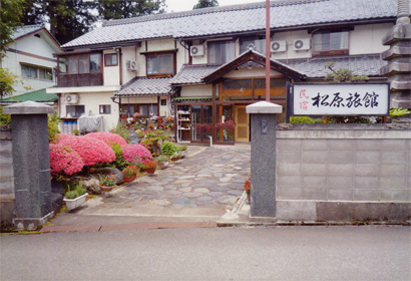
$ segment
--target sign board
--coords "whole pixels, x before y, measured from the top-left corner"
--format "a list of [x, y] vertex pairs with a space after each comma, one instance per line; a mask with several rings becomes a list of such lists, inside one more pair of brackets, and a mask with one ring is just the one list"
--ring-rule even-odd
[[364, 116], [368, 116], [389, 115], [389, 108], [390, 88], [389, 83], [371, 83], [292, 83], [288, 95], [288, 103], [291, 104], [291, 115], [302, 115], [306, 116], [321, 115], [319, 116], [330, 115], [336, 115], [351, 116], [355, 115]]

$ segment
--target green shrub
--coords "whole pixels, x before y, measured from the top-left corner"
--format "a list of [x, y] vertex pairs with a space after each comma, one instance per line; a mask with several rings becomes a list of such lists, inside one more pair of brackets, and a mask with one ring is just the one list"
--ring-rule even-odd
[[161, 162], [165, 162], [169, 160], [169, 158], [165, 155], [160, 155], [160, 156], [156, 158], [156, 161], [160, 163]]
[[117, 143], [109, 146], [113, 149], [113, 150], [115, 154], [116, 158], [114, 161], [109, 164], [108, 165], [108, 166], [122, 170], [130, 164], [129, 162], [125, 160], [122, 154], [122, 151], [123, 149], [121, 145]]
[[129, 139], [130, 134], [129, 130], [120, 122], [118, 122], [115, 128], [111, 129], [110, 131], [111, 133], [115, 133], [119, 135], [127, 141], [128, 144], [130, 141], [130, 137]]
[[292, 116], [294, 117], [290, 117], [290, 123], [295, 124], [313, 124], [315, 123], [314, 119], [311, 118], [306, 116]]
[[77, 186], [75, 191], [78, 195], [79, 196], [80, 196], [86, 193], [86, 190], [80, 182]]
[[48, 116], [48, 126], [49, 142], [53, 142], [57, 140], [56, 134], [60, 133], [59, 129], [60, 119], [57, 114], [58, 113], [53, 113]]
[[11, 115], [9, 114], [4, 114], [3, 111], [3, 106], [0, 106], [0, 125], [7, 125], [11, 124]]
[[79, 196], [77, 192], [75, 191], [69, 191], [65, 193], [65, 197], [68, 199], [73, 199]]
[[171, 142], [164, 142], [161, 146], [161, 151], [163, 155], [171, 156], [172, 155], [176, 152], [177, 152], [175, 144]]

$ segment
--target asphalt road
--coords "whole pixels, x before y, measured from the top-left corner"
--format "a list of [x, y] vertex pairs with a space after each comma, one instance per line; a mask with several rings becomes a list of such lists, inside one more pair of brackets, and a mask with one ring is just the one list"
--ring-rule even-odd
[[298, 227], [182, 229], [140, 230], [130, 231], [51, 233], [32, 235], [0, 235], [0, 280], [407, 280], [411, 280], [411, 228], [402, 226], [388, 227], [351, 226], [341, 227], [317, 227], [302, 226]]

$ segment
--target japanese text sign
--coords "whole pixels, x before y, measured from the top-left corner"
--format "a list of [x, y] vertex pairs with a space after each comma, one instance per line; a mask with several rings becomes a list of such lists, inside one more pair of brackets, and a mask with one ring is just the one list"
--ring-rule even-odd
[[389, 83], [339, 83], [319, 84], [294, 83], [292, 86], [292, 106], [293, 111], [292, 115], [382, 115], [389, 115], [389, 98], [390, 92], [389, 87]]

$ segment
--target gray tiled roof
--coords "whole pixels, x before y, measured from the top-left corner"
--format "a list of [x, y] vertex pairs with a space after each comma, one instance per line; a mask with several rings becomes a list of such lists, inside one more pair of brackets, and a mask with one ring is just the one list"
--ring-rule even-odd
[[15, 40], [26, 35], [36, 31], [40, 30], [44, 28], [44, 26], [43, 24], [39, 24], [37, 25], [33, 25], [19, 26], [13, 34], [13, 39]]
[[172, 87], [170, 83], [171, 78], [145, 78], [137, 77], [132, 80], [122, 87], [122, 89], [114, 93], [117, 96], [133, 96], [135, 95], [140, 96], [167, 95], [172, 93]]
[[183, 65], [182, 69], [178, 72], [178, 74], [171, 79], [171, 83], [175, 85], [179, 85], [196, 84], [202, 83], [202, 78], [213, 72], [221, 66], [217, 65]]
[[[105, 22], [104, 26], [96, 29], [63, 45], [64, 48], [71, 47], [143, 40], [168, 37], [180, 38], [189, 37], [212, 36], [218, 34], [230, 34], [242, 32], [250, 32], [265, 29], [265, 3], [259, 3], [218, 7], [175, 13], [163, 14]], [[397, 0], [312, 0], [284, 1], [272, 1], [270, 10], [271, 16], [270, 26], [277, 29], [319, 24], [389, 18], [395, 18], [397, 11]]]
[[333, 69], [337, 70], [340, 68], [344, 68], [354, 71], [352, 72], [356, 75], [379, 76], [379, 69], [387, 63], [381, 59], [379, 54], [374, 55], [369, 55], [349, 56], [341, 57], [323, 58], [325, 57], [318, 58], [314, 58], [308, 59], [304, 61], [300, 60], [295, 61], [285, 62], [287, 65], [304, 73], [309, 77], [314, 78], [324, 77], [331, 72], [328, 68], [324, 68], [325, 65], [330, 62], [336, 63]]

